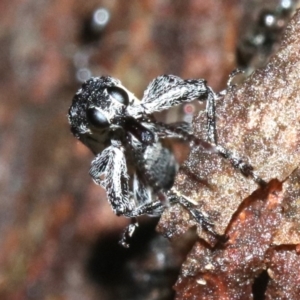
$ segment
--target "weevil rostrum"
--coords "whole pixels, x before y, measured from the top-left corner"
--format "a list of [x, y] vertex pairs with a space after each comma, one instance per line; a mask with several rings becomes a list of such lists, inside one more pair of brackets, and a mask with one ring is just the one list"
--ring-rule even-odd
[[[141, 215], [160, 216], [164, 210], [167, 203], [179, 203], [188, 210], [195, 219], [207, 230], [214, 234], [213, 226], [201, 211], [197, 210], [194, 204], [184, 197], [173, 192], [172, 187], [180, 164], [176, 159], [170, 141], [175, 140], [189, 144], [195, 142], [207, 150], [230, 159], [233, 165], [238, 168], [246, 175], [252, 175], [252, 168], [240, 160], [233, 157], [230, 152], [216, 144], [215, 123], [215, 100], [217, 96], [203, 79], [196, 79], [184, 80], [174, 75], [164, 75], [158, 77], [151, 82], [145, 91], [141, 102], [116, 79], [112, 77], [92, 77], [83, 84], [74, 97], [68, 116], [72, 133], [96, 155], [91, 164], [90, 173], [94, 181], [106, 190], [108, 200], [115, 214], [119, 216], [124, 216], [132, 219], [132, 223], [126, 228], [120, 242], [124, 247], [128, 247], [128, 241], [138, 224], [136, 218]], [[172, 107], [196, 99], [207, 102], [206, 108], [208, 127], [208, 142], [194, 138], [191, 126], [187, 123], [183, 122], [168, 124], [162, 123], [155, 120], [153, 113], [168, 109]]]

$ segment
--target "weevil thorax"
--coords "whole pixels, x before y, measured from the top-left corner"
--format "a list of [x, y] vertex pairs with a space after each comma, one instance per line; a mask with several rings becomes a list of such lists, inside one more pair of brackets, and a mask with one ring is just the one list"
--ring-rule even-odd
[[133, 94], [124, 87], [119, 80], [109, 76], [105, 77], [93, 77], [86, 81], [74, 96], [73, 101], [68, 114], [69, 121], [72, 133], [85, 144], [94, 152], [100, 152], [108, 144], [112, 132], [122, 128], [122, 120], [127, 113], [127, 107], [131, 103], [137, 104], [138, 101]]

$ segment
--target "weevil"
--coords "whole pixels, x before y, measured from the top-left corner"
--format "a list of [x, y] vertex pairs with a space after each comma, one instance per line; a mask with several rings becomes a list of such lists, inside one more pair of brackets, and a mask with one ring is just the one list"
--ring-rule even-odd
[[[180, 142], [189, 144], [193, 142], [201, 146], [207, 151], [216, 152], [227, 158], [246, 175], [252, 175], [252, 168], [238, 159], [233, 157], [230, 152], [216, 143], [215, 122], [215, 101], [218, 97], [203, 79], [191, 79], [185, 80], [173, 75], [164, 75], [158, 77], [151, 82], [145, 91], [141, 101], [123, 86], [120, 81], [110, 76], [96, 77], [91, 78], [85, 82], [75, 95], [68, 116], [72, 133], [96, 155], [91, 164], [90, 174], [94, 181], [106, 190], [108, 200], [115, 214], [119, 216], [124, 216], [132, 219], [132, 223], [127, 227], [120, 242], [123, 246], [128, 247], [127, 239], [131, 237], [138, 224], [136, 218], [145, 214], [160, 217], [167, 203], [179, 203], [189, 211], [195, 219], [209, 231], [214, 234], [213, 226], [202, 212], [196, 209], [192, 202], [187, 199], [172, 192], [172, 188], [176, 174], [180, 166], [172, 147], [173, 143]], [[195, 138], [190, 124], [183, 122], [168, 124], [157, 121], [153, 114], [195, 99], [206, 102], [208, 142]]]

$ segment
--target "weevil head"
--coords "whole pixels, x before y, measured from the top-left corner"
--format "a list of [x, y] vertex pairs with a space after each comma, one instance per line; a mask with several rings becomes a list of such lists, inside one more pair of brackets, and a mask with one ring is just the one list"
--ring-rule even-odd
[[105, 77], [93, 77], [86, 81], [74, 96], [71, 106], [69, 110], [68, 117], [72, 133], [85, 144], [95, 153], [101, 151], [103, 147], [107, 145], [111, 136], [111, 132], [118, 130], [122, 130], [122, 125], [128, 114], [127, 108], [138, 101], [131, 92], [130, 92], [122, 85], [120, 81], [109, 76]]
[[129, 105], [131, 93], [122, 86], [120, 81], [109, 76], [105, 77], [93, 77], [86, 81], [74, 96], [73, 101], [68, 113], [69, 122], [71, 126], [71, 130], [76, 137], [79, 138], [83, 135], [99, 131], [108, 130], [117, 126], [118, 126], [118, 121], [125, 113], [127, 106]]

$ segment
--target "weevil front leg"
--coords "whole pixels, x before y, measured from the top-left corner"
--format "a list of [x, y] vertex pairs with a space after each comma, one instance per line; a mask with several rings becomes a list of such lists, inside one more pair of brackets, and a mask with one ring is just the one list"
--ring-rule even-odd
[[211, 88], [207, 86], [206, 80], [200, 79], [192, 79], [184, 80], [179, 77], [172, 75], [164, 75], [158, 77], [151, 82], [145, 91], [143, 98], [140, 105], [143, 113], [146, 114], [151, 114], [160, 111], [165, 110], [183, 103], [190, 102], [197, 99], [203, 101], [207, 100], [208, 97], [211, 92]]
[[202, 79], [190, 79], [184, 80], [179, 77], [172, 75], [164, 75], [158, 77], [151, 82], [145, 91], [139, 109], [136, 109], [135, 113], [140, 114], [138, 113], [152, 114], [152, 113], [168, 109], [179, 104], [190, 102], [194, 100], [205, 101], [207, 102], [206, 106], [207, 122], [207, 131], [208, 141], [217, 145], [217, 142], [215, 112], [215, 101], [217, 96], [212, 89], [208, 86], [206, 81]]
[[[165, 75], [157, 78], [152, 81], [145, 92], [144, 97], [142, 101], [142, 105], [145, 109], [146, 113], [151, 113], [172, 107], [172, 106], [198, 99], [201, 101], [206, 100], [207, 130], [207, 141], [198, 138], [193, 135], [191, 130], [185, 122], [172, 124], [156, 123], [157, 133], [161, 138], [174, 137], [193, 142], [196, 146], [200, 146], [204, 150], [210, 153], [216, 153], [229, 160], [234, 167], [240, 170], [241, 173], [247, 177], [252, 177], [255, 182], [262, 186], [266, 185], [265, 181], [258, 176], [253, 171], [253, 167], [227, 149], [219, 145], [218, 144], [216, 125], [216, 115], [215, 100], [220, 96], [216, 95], [212, 89], [207, 85], [205, 80], [200, 79], [196, 80], [183, 80], [178, 77], [170, 75]], [[228, 85], [231, 85], [232, 78], [243, 71], [240, 70], [235, 70], [229, 75]]]
[[95, 182], [96, 183], [103, 186], [106, 191], [108, 200], [110, 203], [116, 215], [122, 215], [132, 217], [132, 223], [126, 227], [122, 235], [122, 237], [119, 243], [124, 247], [128, 248], [129, 246], [128, 239], [130, 239], [134, 233], [135, 230], [138, 226], [136, 216], [134, 199], [130, 196], [128, 182], [128, 178], [126, 162], [123, 150], [119, 141], [113, 141], [111, 146], [102, 151], [102, 153], [98, 154], [91, 164], [90, 174]]
[[212, 89], [208, 86], [206, 81], [202, 79], [189, 79], [185, 80], [173, 75], [164, 75], [158, 77], [151, 82], [144, 93], [140, 106], [144, 113], [149, 114], [160, 111], [165, 110], [183, 103], [190, 102], [194, 100], [205, 101], [207, 102], [206, 108], [207, 120], [207, 131], [208, 141], [212, 143], [217, 144], [215, 113], [215, 99], [218, 98]]
[[116, 215], [125, 215], [135, 209], [135, 203], [129, 192], [129, 177], [127, 171], [126, 160], [124, 154], [124, 150], [122, 147], [120, 142], [116, 141], [112, 141], [112, 145], [107, 148], [100, 153], [96, 157], [92, 162], [90, 172], [90, 174], [95, 182], [96, 183], [101, 185], [105, 188], [107, 195], [108, 200], [112, 207]]

